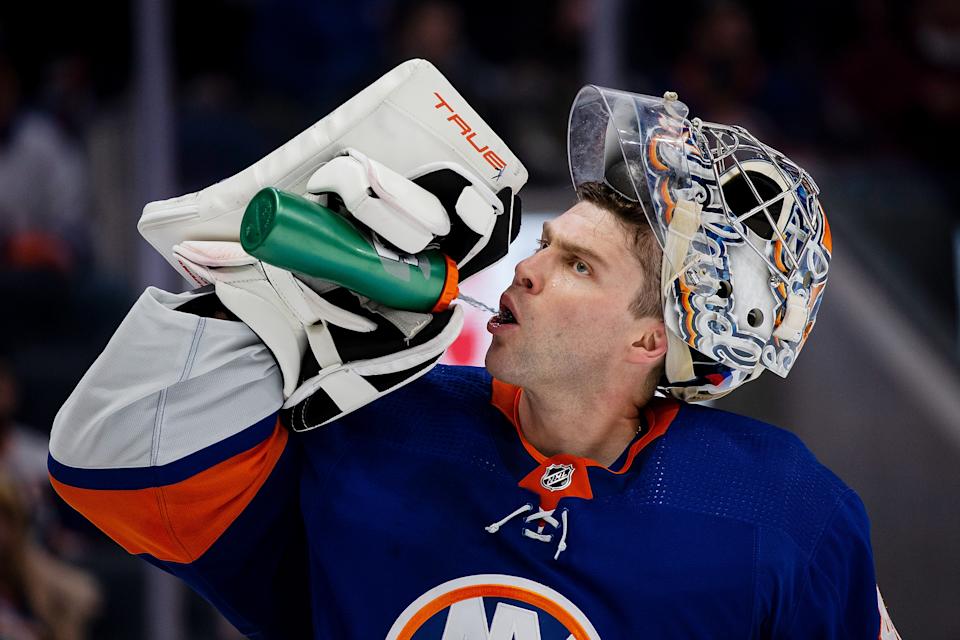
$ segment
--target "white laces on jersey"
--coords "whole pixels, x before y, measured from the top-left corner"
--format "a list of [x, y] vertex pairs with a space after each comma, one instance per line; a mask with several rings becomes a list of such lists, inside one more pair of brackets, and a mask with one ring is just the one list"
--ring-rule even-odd
[[[529, 524], [535, 521], [541, 521], [536, 531], [529, 529], [523, 529], [523, 535], [528, 538], [547, 543], [552, 542], [553, 534], [544, 534], [545, 525], [549, 525], [554, 529], [561, 528], [561, 537], [554, 557], [555, 561], [567, 547], [566, 541], [568, 525], [567, 510], [562, 508], [559, 521], [554, 517], [555, 509], [549, 510], [540, 509], [525, 517], [524, 522]], [[484, 528], [489, 533], [497, 533], [502, 526], [517, 516], [533, 510], [533, 505], [528, 503], [508, 515], [502, 519]]]

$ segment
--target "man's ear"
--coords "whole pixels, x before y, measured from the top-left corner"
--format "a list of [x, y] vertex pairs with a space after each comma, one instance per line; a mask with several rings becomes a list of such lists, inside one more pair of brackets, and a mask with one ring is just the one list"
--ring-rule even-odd
[[652, 318], [645, 318], [640, 321], [632, 343], [629, 348], [628, 361], [634, 364], [654, 365], [665, 356], [668, 343], [664, 321]]

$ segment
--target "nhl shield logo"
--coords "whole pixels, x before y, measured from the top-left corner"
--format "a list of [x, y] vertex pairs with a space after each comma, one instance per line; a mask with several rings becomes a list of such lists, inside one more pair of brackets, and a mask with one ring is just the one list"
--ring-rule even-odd
[[561, 491], [569, 487], [572, 481], [572, 476], [574, 472], [574, 465], [570, 464], [551, 464], [545, 470], [540, 482], [541, 486], [550, 491]]

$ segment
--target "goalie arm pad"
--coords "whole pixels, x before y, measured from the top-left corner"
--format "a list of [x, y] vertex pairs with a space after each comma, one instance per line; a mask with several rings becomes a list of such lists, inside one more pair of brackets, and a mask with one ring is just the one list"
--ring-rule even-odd
[[[131, 554], [136, 554], [182, 579], [209, 600], [246, 635], [262, 634], [266, 637], [306, 637], [310, 635], [309, 605], [297, 595], [309, 593], [301, 556], [305, 551], [299, 515], [297, 468], [299, 453], [277, 418], [282, 401], [280, 373], [269, 351], [245, 324], [184, 313], [178, 308], [213, 294], [173, 294], [149, 287], [138, 301], [58, 413], [51, 432], [49, 467], [52, 486], [62, 498]], [[281, 583], [295, 586], [278, 598], [271, 586]]]

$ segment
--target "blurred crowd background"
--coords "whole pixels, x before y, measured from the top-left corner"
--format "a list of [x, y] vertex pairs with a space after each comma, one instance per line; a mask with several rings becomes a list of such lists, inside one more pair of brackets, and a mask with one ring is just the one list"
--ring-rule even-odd
[[[95, 4], [9, 1], [0, 5], [0, 371], [0, 638], [21, 640], [101, 638], [235, 638], [207, 605], [117, 548], [52, 495], [46, 480], [46, 440], [54, 415], [145, 285], [185, 288], [139, 237], [134, 227], [145, 202], [196, 190], [242, 169], [311, 124], [402, 60], [420, 56], [432, 61], [521, 158], [530, 171], [524, 209], [548, 215], [564, 210], [572, 198], [564, 157], [567, 110], [578, 88], [588, 82], [654, 94], [673, 89], [704, 120], [741, 124], [803, 165], [816, 177], [834, 230], [836, 257], [817, 332], [787, 383], [764, 379], [721, 405], [792, 428], [863, 497], [871, 514], [879, 582], [903, 638], [960, 638], [960, 568], [958, 499], [960, 488], [960, 323], [960, 213], [954, 157], [960, 129], [960, 3], [955, 0], [809, 0], [805, 3], [585, 0], [467, 3], [438, 0], [355, 0], [346, 4], [313, 0], [103, 0]], [[463, 360], [482, 358], [482, 352], [462, 348]]]

